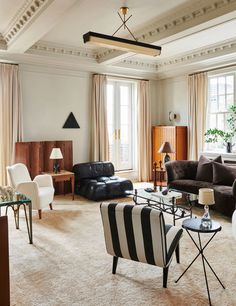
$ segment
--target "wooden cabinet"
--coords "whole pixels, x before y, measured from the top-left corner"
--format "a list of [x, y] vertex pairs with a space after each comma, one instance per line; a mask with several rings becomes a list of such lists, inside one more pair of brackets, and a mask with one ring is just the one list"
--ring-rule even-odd
[[[60, 148], [64, 159], [58, 160], [60, 168], [65, 170], [72, 171], [73, 165], [73, 148], [72, 141], [40, 141], [36, 142], [33, 142], [17, 142], [15, 145], [15, 162], [19, 163], [24, 163], [27, 167], [30, 173], [32, 179], [37, 175], [43, 172], [49, 172], [53, 170], [53, 166], [54, 162], [53, 160], [49, 158], [52, 150], [55, 147]], [[63, 183], [57, 183], [55, 187], [56, 187], [56, 193], [60, 194], [64, 192], [64, 187]], [[71, 187], [66, 185], [66, 192]]]
[[7, 216], [2, 216], [4, 217], [0, 217], [0, 306], [10, 306], [10, 286], [9, 267], [9, 256], [8, 235], [8, 225]]
[[170, 142], [170, 143], [172, 147], [175, 152], [170, 154], [171, 160], [183, 160], [187, 159], [187, 127], [185, 126], [153, 126], [152, 131], [152, 162], [156, 162], [163, 161], [164, 155], [166, 155], [162, 153], [158, 153], [158, 151], [163, 142], [167, 142], [166, 141]]

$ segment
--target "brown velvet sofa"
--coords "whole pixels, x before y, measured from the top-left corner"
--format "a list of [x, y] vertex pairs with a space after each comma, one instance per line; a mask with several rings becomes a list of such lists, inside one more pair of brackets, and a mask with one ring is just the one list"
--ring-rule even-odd
[[[167, 173], [168, 186], [169, 188], [187, 192], [195, 194], [198, 194], [198, 190], [201, 188], [213, 188], [215, 196], [215, 204], [212, 208], [216, 210], [226, 216], [231, 217], [235, 209], [236, 197], [236, 176], [231, 186], [227, 182], [227, 185], [221, 185], [219, 180], [216, 185], [212, 182], [202, 181], [196, 179], [198, 166], [199, 161], [180, 160], [182, 161], [171, 161], [165, 164], [166, 169]], [[216, 167], [222, 167], [222, 165], [218, 166]], [[230, 168], [226, 166], [227, 169]]]

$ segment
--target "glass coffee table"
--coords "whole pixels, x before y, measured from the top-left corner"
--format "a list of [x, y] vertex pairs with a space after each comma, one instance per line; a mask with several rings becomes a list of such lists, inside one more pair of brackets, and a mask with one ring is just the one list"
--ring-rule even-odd
[[146, 205], [155, 209], [161, 210], [161, 211], [173, 215], [173, 225], [175, 225], [176, 221], [180, 219], [189, 217], [192, 218], [192, 208], [196, 199], [194, 197], [195, 195], [189, 193], [172, 190], [168, 190], [168, 194], [162, 194], [163, 190], [157, 189], [157, 191], [152, 191], [148, 192], [144, 188], [136, 189], [126, 192], [127, 196], [132, 196], [133, 200], [136, 205]]
[[[6, 200], [0, 198], [0, 217], [1, 215], [1, 208], [5, 207], [5, 215], [7, 215], [8, 209], [10, 207], [11, 207], [14, 213], [14, 217], [15, 221], [16, 229], [19, 229], [19, 214], [20, 206], [23, 206], [24, 210], [28, 234], [30, 244], [33, 244], [33, 239], [32, 220], [32, 204], [30, 199], [21, 194], [17, 194], [17, 197], [16, 195], [11, 199], [4, 199]], [[26, 209], [28, 206], [28, 216]]]

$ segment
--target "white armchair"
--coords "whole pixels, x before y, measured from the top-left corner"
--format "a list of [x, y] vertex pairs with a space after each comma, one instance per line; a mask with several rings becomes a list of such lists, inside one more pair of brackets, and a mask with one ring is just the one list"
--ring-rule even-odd
[[31, 179], [27, 168], [23, 163], [18, 163], [7, 167], [9, 177], [12, 187], [16, 189], [19, 192], [31, 199], [32, 203], [32, 207], [34, 210], [38, 210], [39, 218], [40, 220], [42, 217], [42, 209], [48, 205], [52, 210], [52, 203], [54, 195], [54, 189], [52, 179], [50, 175], [39, 175], [35, 177], [33, 181]]

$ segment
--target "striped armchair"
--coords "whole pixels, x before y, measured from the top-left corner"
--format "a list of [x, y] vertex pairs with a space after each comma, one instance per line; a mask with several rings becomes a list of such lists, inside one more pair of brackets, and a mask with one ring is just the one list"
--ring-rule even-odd
[[142, 205], [133, 205], [121, 203], [102, 203], [100, 207], [103, 224], [106, 247], [108, 253], [113, 256], [113, 264], [112, 273], [115, 274], [119, 257], [163, 267], [163, 287], [167, 288], [168, 270], [174, 251], [176, 252], [176, 259], [179, 264], [179, 241], [182, 235], [183, 231], [182, 229], [171, 225], [165, 225], [163, 214], [161, 211]]

